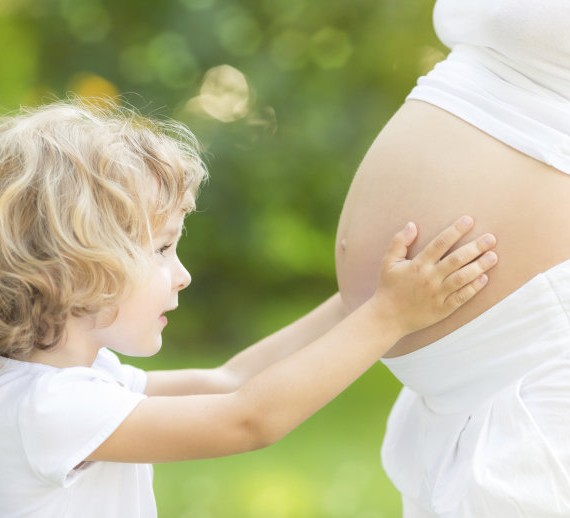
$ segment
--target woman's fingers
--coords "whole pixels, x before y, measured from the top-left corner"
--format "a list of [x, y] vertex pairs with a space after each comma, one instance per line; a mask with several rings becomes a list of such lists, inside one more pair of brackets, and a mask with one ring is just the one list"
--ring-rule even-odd
[[425, 264], [432, 265], [441, 260], [446, 253], [466, 234], [472, 229], [474, 222], [470, 216], [463, 216], [457, 220], [434, 238], [413, 260], [415, 262], [419, 264]]

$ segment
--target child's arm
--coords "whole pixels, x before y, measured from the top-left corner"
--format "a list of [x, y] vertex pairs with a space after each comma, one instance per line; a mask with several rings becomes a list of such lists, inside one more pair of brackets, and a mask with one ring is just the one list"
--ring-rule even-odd
[[226, 393], [235, 391], [249, 379], [270, 365], [284, 358], [317, 339], [339, 322], [347, 315], [339, 294], [337, 293], [298, 320], [243, 350], [219, 367], [211, 369], [188, 369], [157, 371], [147, 372], [148, 379], [145, 393], [150, 396], [173, 396], [180, 395]]
[[444, 257], [449, 250], [471, 227], [471, 221], [462, 219], [444, 231], [412, 260], [406, 260], [407, 249], [417, 236], [415, 226], [409, 225], [395, 236], [382, 262], [379, 285], [373, 297], [326, 334], [297, 352], [267, 368], [244, 384], [239, 390], [228, 394], [166, 397], [150, 397], [142, 401], [115, 431], [87, 460], [135, 462], [161, 462], [227, 455], [264, 447], [277, 441], [336, 396], [365, 371], [401, 337], [444, 318], [475, 295], [488, 281], [483, 273], [495, 264], [496, 256], [493, 252], [481, 253], [490, 247], [481, 241], [473, 241]]
[[[205, 369], [185, 369], [147, 372], [148, 379], [145, 393], [150, 396], [177, 396], [199, 394], [221, 394], [235, 391], [251, 378], [272, 364], [285, 358], [320, 337], [345, 317], [347, 312], [338, 293], [298, 320], [245, 349], [217, 368]], [[481, 254], [493, 246], [480, 244]]]

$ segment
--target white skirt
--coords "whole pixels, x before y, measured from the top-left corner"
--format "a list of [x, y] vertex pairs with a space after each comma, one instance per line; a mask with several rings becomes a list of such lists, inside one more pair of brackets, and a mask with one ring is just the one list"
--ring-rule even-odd
[[570, 260], [537, 276], [474, 320], [434, 343], [407, 355], [381, 360], [405, 386], [392, 409], [382, 450], [382, 459], [387, 473], [402, 494], [405, 518], [523, 518], [570, 517]]

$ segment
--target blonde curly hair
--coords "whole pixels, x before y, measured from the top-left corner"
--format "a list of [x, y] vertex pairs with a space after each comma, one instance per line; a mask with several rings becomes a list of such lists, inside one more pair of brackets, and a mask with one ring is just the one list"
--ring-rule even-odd
[[187, 128], [173, 121], [153, 121], [108, 101], [103, 107], [74, 100], [57, 102], [33, 109], [24, 109], [14, 115], [0, 118], [0, 356], [25, 360], [35, 348], [50, 349], [62, 340], [68, 316], [92, 315], [112, 306], [143, 271], [153, 233], [161, 229], [172, 212], [181, 209], [188, 213], [194, 208], [198, 187], [207, 174], [195, 138]]

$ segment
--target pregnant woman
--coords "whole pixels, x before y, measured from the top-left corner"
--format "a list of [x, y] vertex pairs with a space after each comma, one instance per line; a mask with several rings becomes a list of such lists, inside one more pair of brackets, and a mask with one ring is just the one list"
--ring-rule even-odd
[[450, 517], [491, 518], [570, 516], [570, 177], [570, 2], [566, 0], [437, 0], [433, 17], [437, 34], [452, 53], [421, 80], [372, 145], [355, 176], [340, 219], [337, 241], [337, 273], [342, 299], [349, 310], [358, 306], [373, 293], [377, 261], [392, 235], [408, 218], [421, 223], [418, 246], [422, 246], [459, 213], [473, 214], [479, 228], [496, 233], [501, 260], [486, 291], [443, 322], [401, 340], [382, 360], [405, 385], [390, 415], [382, 452], [384, 468], [402, 494], [405, 518]]

